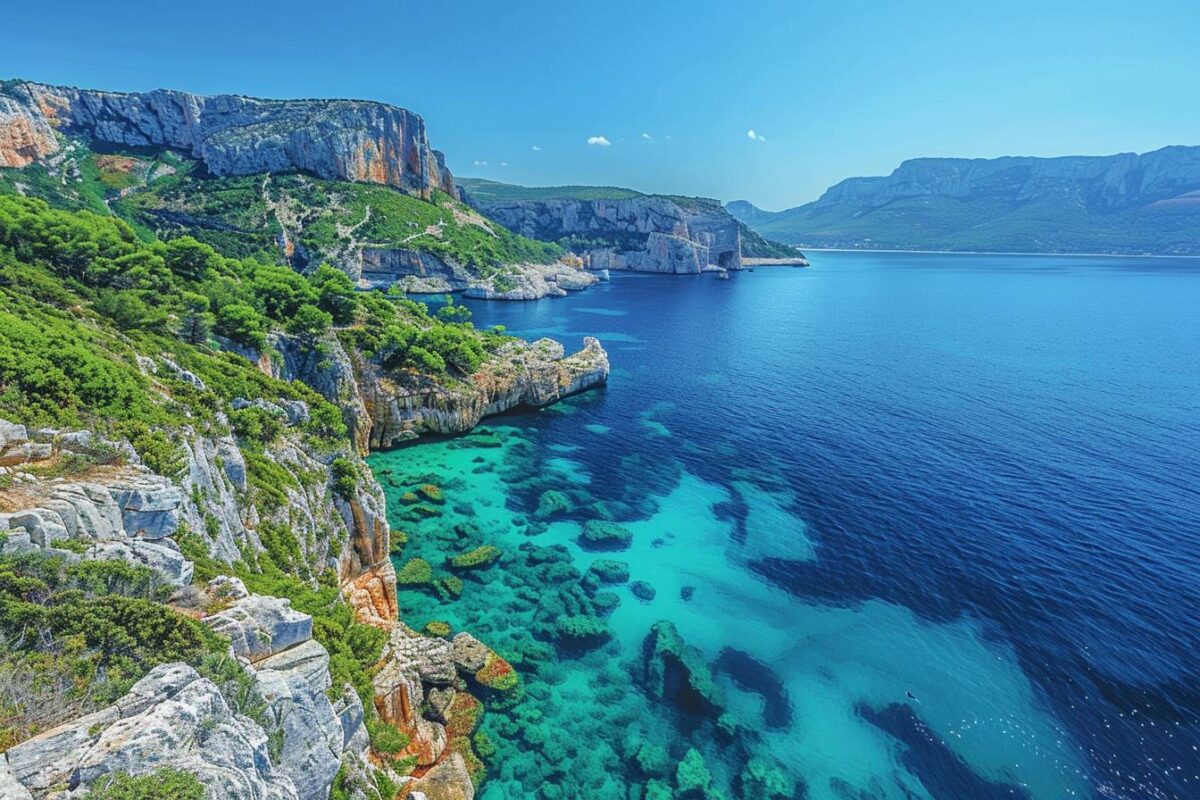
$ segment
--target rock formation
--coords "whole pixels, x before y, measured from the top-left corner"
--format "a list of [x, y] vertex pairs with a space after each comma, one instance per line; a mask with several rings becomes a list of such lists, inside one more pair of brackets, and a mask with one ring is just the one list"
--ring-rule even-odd
[[[72, 721], [12, 747], [0, 759], [0, 789], [11, 786], [4, 798], [23, 796], [10, 785], [16, 783], [34, 799], [58, 798], [105, 775], [120, 771], [142, 773], [170, 766], [196, 775], [214, 797], [252, 797], [261, 800], [324, 800], [344, 758], [364, 760], [368, 742], [360, 703], [351, 691], [334, 704], [327, 695], [331, 686], [328, 652], [311, 638], [312, 618], [289, 609], [285, 600], [249, 594], [238, 579], [218, 578], [210, 583], [209, 590], [235, 602], [233, 606], [204, 620], [219, 633], [232, 634], [232, 654], [250, 661], [255, 687], [267, 707], [252, 720], [231, 706], [219, 687], [185, 664], [158, 665], [114, 705]], [[266, 726], [279, 737], [274, 753]]]
[[204, 96], [170, 90], [130, 93], [85, 90], [20, 81], [0, 82], [0, 166], [22, 167], [56, 152], [60, 145], [56, 132], [83, 136], [98, 144], [128, 147], [164, 147], [185, 152], [203, 162], [211, 174], [222, 176], [303, 170], [325, 178], [385, 184], [427, 196], [439, 188], [457, 198], [457, 189], [440, 152], [430, 148], [423, 119], [411, 111], [376, 102], [349, 100], [266, 100], [233, 95]]
[[522, 406], [540, 407], [605, 383], [609, 373], [608, 356], [597, 339], [587, 337], [581, 350], [566, 357], [562, 345], [546, 338], [532, 343], [515, 341], [505, 346], [496, 357], [483, 365], [470, 379], [470, 383], [449, 387], [409, 373], [384, 373], [366, 364], [359, 369], [359, 384], [370, 419], [368, 439], [371, 449], [387, 448], [414, 439], [425, 433], [454, 434], [469, 431], [483, 418]]
[[494, 199], [478, 198], [466, 191], [464, 198], [482, 213], [516, 233], [532, 238], [561, 242], [583, 257], [590, 270], [610, 269], [683, 274], [697, 273], [710, 269], [741, 269], [741, 235], [738, 223], [714, 200], [644, 195], [614, 199]]

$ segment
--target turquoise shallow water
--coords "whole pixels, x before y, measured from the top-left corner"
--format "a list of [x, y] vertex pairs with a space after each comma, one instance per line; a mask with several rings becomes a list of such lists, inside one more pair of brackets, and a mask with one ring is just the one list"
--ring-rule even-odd
[[[615, 363], [609, 388], [537, 413], [497, 418], [474, 435], [373, 455], [371, 463], [388, 493], [393, 526], [410, 534], [398, 564], [422, 556], [440, 568], [445, 556], [488, 542], [505, 552], [498, 564], [467, 576], [460, 598], [446, 600], [426, 588], [400, 590], [402, 614], [417, 627], [434, 618], [474, 632], [509, 658], [525, 678], [526, 696], [516, 707], [490, 711], [483, 726], [497, 746], [483, 797], [639, 797], [653, 778], [674, 785], [676, 764], [694, 747], [712, 774], [712, 791], [749, 797], [743, 775], [749, 761], [779, 768], [797, 783], [793, 794], [758, 795], [822, 798], [1190, 797], [1198, 785], [1196, 672], [1200, 458], [1199, 349], [1200, 265], [1103, 259], [826, 254], [809, 270], [761, 269], [730, 280], [629, 276], [563, 300], [516, 304], [473, 303], [477, 321], [575, 344], [597, 330]], [[671, 621], [706, 666], [719, 690], [724, 718], [652, 694], [646, 671], [646, 635], [659, 620]], [[566, 647], [553, 622], [579, 612], [606, 618], [609, 640]], [[628, 549], [597, 553], [579, 545], [584, 524], [615, 519], [633, 535]], [[399, 495], [427, 480], [443, 487], [447, 500], [436, 517], [415, 519]], [[627, 562], [629, 582], [597, 587], [584, 574], [600, 558]]]

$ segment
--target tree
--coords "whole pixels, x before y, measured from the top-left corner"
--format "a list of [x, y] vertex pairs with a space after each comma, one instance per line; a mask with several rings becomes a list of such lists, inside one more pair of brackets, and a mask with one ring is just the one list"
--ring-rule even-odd
[[266, 342], [266, 321], [260, 312], [248, 305], [241, 303], [233, 303], [220, 307], [216, 315], [215, 328], [216, 333], [242, 345], [262, 350]]
[[302, 337], [310, 344], [330, 330], [332, 323], [332, 316], [327, 312], [322, 310], [311, 304], [306, 304], [299, 307], [294, 316], [287, 323], [287, 329], [289, 333]]
[[256, 268], [250, 281], [250, 287], [256, 302], [264, 313], [273, 320], [284, 322], [294, 316], [302, 305], [316, 303], [318, 298], [316, 291], [308, 281], [288, 268], [269, 265], [261, 265]]
[[179, 336], [182, 340], [191, 344], [203, 344], [207, 341], [213, 326], [214, 316], [209, 312], [210, 303], [208, 298], [204, 295], [192, 293], [183, 293], [183, 300], [184, 309], [181, 318]]
[[310, 280], [318, 295], [318, 307], [331, 314], [334, 324], [345, 325], [353, 322], [357, 301], [353, 282], [345, 273], [327, 264], [322, 264], [315, 272]]
[[447, 303], [437, 310], [437, 317], [442, 320], [448, 322], [467, 322], [471, 320], [472, 314], [468, 307], [461, 305], [455, 305], [451, 296], [447, 295]]
[[184, 236], [167, 242], [164, 248], [164, 259], [168, 268], [175, 274], [187, 281], [202, 281], [210, 271], [220, 268], [222, 258], [213, 248], [189, 236]]

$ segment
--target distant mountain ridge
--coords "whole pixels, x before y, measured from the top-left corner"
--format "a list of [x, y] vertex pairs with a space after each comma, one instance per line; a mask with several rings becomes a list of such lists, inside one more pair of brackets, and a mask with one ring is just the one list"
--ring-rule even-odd
[[922, 158], [905, 161], [888, 176], [850, 178], [831, 187], [817, 201], [780, 212], [766, 212], [743, 200], [726, 204], [728, 212], [765, 236], [801, 246], [876, 249], [906, 249], [1200, 255], [1200, 147], [1173, 146], [1143, 154], [1126, 153], [1099, 157], [1071, 156], [1054, 158], [1012, 157], [989, 159]]

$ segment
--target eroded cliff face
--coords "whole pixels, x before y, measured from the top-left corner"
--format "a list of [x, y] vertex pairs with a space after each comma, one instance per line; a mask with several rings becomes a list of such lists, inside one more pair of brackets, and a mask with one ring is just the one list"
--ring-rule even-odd
[[83, 136], [96, 143], [128, 147], [162, 147], [183, 151], [202, 161], [210, 172], [217, 176], [303, 171], [325, 178], [385, 184], [426, 196], [438, 188], [457, 198], [458, 192], [441, 153], [430, 146], [423, 119], [414, 112], [377, 102], [350, 100], [266, 100], [233, 95], [202, 96], [168, 89], [136, 93], [109, 92], [13, 81], [0, 84], [0, 166], [22, 167], [56, 152], [60, 146], [56, 132]]
[[260, 367], [276, 377], [302, 381], [345, 409], [347, 424], [361, 452], [393, 447], [427, 434], [450, 435], [468, 432], [485, 417], [523, 406], [540, 407], [606, 383], [610, 369], [607, 353], [597, 338], [587, 337], [581, 350], [567, 356], [562, 345], [549, 339], [510, 342], [466, 381], [441, 382], [407, 371], [389, 371], [355, 353], [348, 353], [333, 336], [324, 341], [319, 356], [301, 346], [293, 337], [275, 336], [271, 344], [283, 357], [277, 362], [259, 358]]
[[741, 265], [740, 231], [737, 222], [715, 201], [648, 196], [619, 199], [580, 200], [576, 199], [476, 201], [469, 196], [465, 199], [486, 215], [514, 232], [528, 237], [551, 241], [565, 240], [585, 261], [591, 270], [610, 269], [683, 274], [697, 273], [710, 269], [739, 269]]
[[562, 345], [546, 338], [532, 343], [512, 342], [465, 383], [448, 387], [408, 373], [386, 373], [368, 364], [359, 365], [359, 383], [370, 419], [369, 442], [371, 449], [386, 449], [418, 438], [424, 434], [452, 435], [469, 431], [485, 417], [523, 406], [540, 407], [605, 383], [610, 369], [607, 355], [598, 340], [588, 336], [581, 351], [566, 357]]

